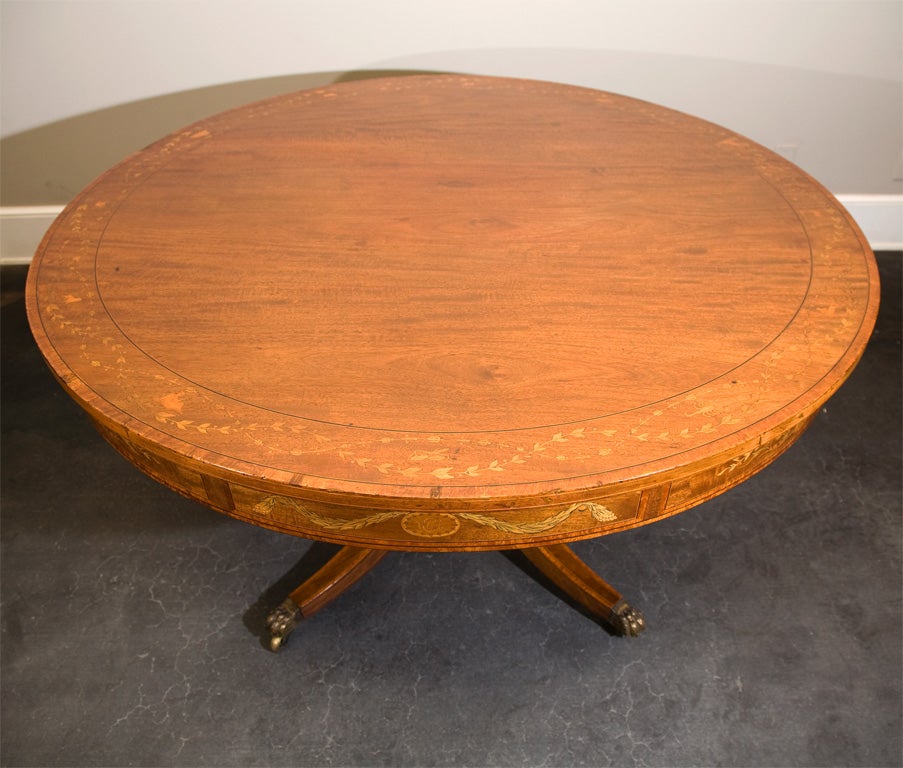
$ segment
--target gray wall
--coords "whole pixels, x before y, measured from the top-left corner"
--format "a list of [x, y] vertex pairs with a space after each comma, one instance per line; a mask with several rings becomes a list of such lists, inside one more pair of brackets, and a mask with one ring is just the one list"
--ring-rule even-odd
[[159, 137], [207, 114], [272, 94], [385, 71], [452, 71], [556, 80], [629, 94], [695, 114], [743, 133], [797, 162], [837, 194], [899, 194], [903, 189], [903, 4], [898, 0], [538, 0], [393, 0], [381, 4], [366, 0], [3, 0], [0, 10], [2, 102], [0, 117], [0, 204], [7, 206], [63, 204], [106, 167]]

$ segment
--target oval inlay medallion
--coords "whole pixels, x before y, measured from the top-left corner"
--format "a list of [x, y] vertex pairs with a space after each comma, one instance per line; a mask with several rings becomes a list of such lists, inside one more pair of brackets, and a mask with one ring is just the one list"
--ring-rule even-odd
[[456, 517], [447, 513], [411, 513], [404, 516], [401, 521], [402, 528], [408, 533], [415, 536], [429, 538], [440, 538], [452, 535], [460, 528], [460, 522]]

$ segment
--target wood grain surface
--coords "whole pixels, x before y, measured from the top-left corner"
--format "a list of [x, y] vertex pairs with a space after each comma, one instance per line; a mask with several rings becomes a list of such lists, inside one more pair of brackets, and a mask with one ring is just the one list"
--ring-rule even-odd
[[851, 218], [827, 191], [791, 163], [737, 134], [689, 116], [622, 96], [552, 83], [479, 77], [418, 76], [354, 82], [279, 97], [212, 117], [163, 139], [110, 170], [74, 200], [48, 232], [29, 271], [28, 308], [34, 336], [53, 371], [112, 444], [140, 468], [174, 489], [228, 514], [289, 533], [360, 546], [408, 549], [495, 549], [587, 538], [673, 514], [727, 489], [769, 463], [788, 447], [857, 364], [879, 308], [877, 273], [872, 254]]

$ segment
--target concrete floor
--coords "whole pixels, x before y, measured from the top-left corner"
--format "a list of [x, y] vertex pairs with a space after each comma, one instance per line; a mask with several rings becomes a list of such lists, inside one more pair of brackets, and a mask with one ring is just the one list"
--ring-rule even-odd
[[688, 512], [645, 528], [575, 545], [578, 552], [646, 614], [649, 629], [637, 639], [616, 639], [541, 584], [515, 555], [392, 553], [352, 590], [297, 630], [279, 655], [263, 648], [262, 620], [322, 554], [322, 547], [225, 518], [169, 491], [140, 474], [105, 444], [47, 371], [28, 333], [22, 296], [25, 268], [2, 271], [2, 636], [0, 764], [19, 766], [900, 766], [901, 758], [901, 253], [878, 255], [885, 296], [876, 332], [859, 368], [791, 451], [741, 487]]

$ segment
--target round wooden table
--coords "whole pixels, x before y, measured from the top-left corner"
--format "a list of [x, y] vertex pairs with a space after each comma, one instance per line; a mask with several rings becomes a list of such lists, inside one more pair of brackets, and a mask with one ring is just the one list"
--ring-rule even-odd
[[609, 93], [543, 82], [464, 76], [416, 76], [353, 82], [287, 95], [227, 112], [170, 135], [117, 165], [75, 198], [44, 237], [29, 274], [27, 301], [32, 331], [52, 370], [112, 445], [141, 470], [173, 489], [223, 513], [292, 535], [345, 545], [324, 568], [294, 592], [268, 619], [275, 650], [297, 622], [329, 601], [376, 563], [385, 550], [521, 550], [554, 582], [623, 635], [642, 630], [643, 617], [574, 555], [566, 543], [643, 525], [692, 507], [753, 475], [789, 447], [855, 366], [867, 343], [879, 306], [874, 256], [851, 218], [822, 186], [777, 155], [735, 133], [681, 113]]

